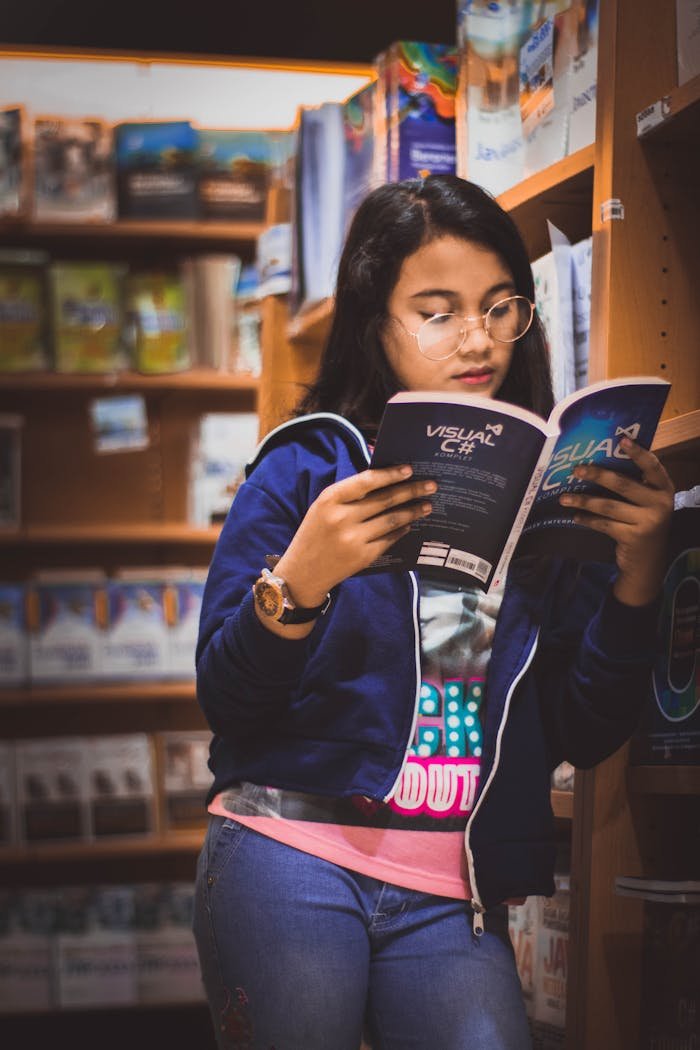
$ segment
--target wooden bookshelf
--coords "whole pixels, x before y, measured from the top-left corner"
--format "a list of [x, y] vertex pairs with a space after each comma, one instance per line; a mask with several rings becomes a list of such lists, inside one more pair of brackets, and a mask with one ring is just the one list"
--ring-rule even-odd
[[555, 818], [559, 820], [570, 821], [573, 819], [573, 813], [574, 795], [573, 791], [565, 791], [552, 789], [551, 794], [551, 800], [552, 808]]
[[290, 318], [287, 329], [287, 338], [291, 344], [309, 344], [318, 347], [325, 339], [329, 329], [334, 302], [333, 298], [329, 297], [309, 308], [302, 311]]
[[691, 795], [696, 797], [700, 796], [700, 766], [668, 765], [670, 766], [629, 766], [627, 774], [627, 780], [630, 791], [639, 795]]
[[172, 545], [194, 547], [209, 546], [213, 547], [220, 533], [220, 526], [197, 527], [181, 522], [163, 523], [156, 522], [108, 524], [99, 523], [31, 525], [16, 531], [0, 531], [0, 546], [34, 546], [49, 545], [64, 546], [87, 545], [92, 546], [123, 544], [128, 545]]
[[700, 409], [667, 419], [662, 420], [658, 427], [652, 447], [655, 452], [660, 453], [672, 452], [676, 456], [700, 441]]
[[101, 241], [117, 242], [162, 241], [174, 241], [195, 244], [216, 243], [230, 248], [253, 245], [266, 227], [265, 222], [243, 223], [204, 222], [184, 220], [119, 220], [112, 222], [88, 222], [76, 223], [4, 219], [0, 223], [0, 238], [7, 244], [14, 242], [43, 244], [56, 240], [86, 241], [92, 244]]
[[693, 141], [697, 144], [700, 139], [700, 74], [684, 84], [673, 87], [659, 99], [652, 101], [643, 110], [639, 111], [637, 119], [651, 108], [654, 112], [652, 122], [648, 122], [643, 129], [638, 129], [638, 134], [641, 139], [648, 141], [655, 140], [683, 144]]
[[196, 693], [194, 680], [174, 681], [163, 680], [151, 682], [102, 682], [53, 685], [31, 685], [0, 689], [0, 707], [34, 707], [69, 704], [84, 704], [89, 706], [111, 704], [134, 704], [158, 702], [169, 703], [176, 702], [195, 703]]
[[0, 849], [0, 863], [7, 866], [24, 864], [59, 863], [69, 863], [116, 858], [122, 859], [193, 853], [201, 848], [205, 833], [204, 829], [170, 832], [158, 835], [130, 836], [116, 836], [107, 840], [66, 842], [46, 842]]
[[29, 373], [0, 373], [0, 391], [38, 393], [108, 392], [113, 393], [131, 391], [144, 392], [193, 391], [204, 393], [235, 392], [256, 397], [259, 387], [259, 379], [248, 374], [227, 373], [211, 369], [193, 369], [182, 372], [156, 375], [150, 375], [129, 371], [105, 374], [70, 374], [49, 372]]

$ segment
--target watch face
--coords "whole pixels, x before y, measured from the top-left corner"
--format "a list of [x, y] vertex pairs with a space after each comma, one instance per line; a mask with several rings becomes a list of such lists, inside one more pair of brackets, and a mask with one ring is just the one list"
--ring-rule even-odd
[[265, 580], [260, 580], [256, 582], [254, 594], [256, 601], [261, 610], [267, 616], [276, 619], [280, 617], [284, 609], [284, 599], [281, 590], [275, 585]]

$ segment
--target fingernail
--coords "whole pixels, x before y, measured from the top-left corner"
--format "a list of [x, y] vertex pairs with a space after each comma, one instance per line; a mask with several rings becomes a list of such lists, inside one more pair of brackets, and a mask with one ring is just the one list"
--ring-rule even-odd
[[435, 492], [437, 489], [437, 485], [434, 481], [430, 481], [424, 484], [424, 492]]
[[404, 476], [410, 476], [412, 473], [412, 466], [405, 465], [400, 468], [400, 473]]
[[431, 513], [433, 508], [432, 509], [432, 504], [428, 503], [424, 503], [421, 508], [424, 515], [427, 515]]

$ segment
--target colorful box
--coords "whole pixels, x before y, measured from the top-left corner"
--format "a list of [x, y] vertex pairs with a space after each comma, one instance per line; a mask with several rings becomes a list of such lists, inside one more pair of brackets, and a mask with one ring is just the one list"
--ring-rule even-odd
[[201, 218], [207, 220], [263, 222], [266, 216], [268, 192], [275, 173], [280, 163], [279, 132], [260, 130], [200, 129], [198, 150], [199, 168], [199, 197]]
[[184, 285], [177, 272], [159, 271], [130, 273], [126, 280], [126, 324], [136, 370], [148, 374], [160, 374], [184, 371], [191, 367], [192, 361]]
[[34, 158], [33, 209], [34, 218], [41, 221], [113, 221], [116, 214], [113, 171], [112, 134], [110, 126], [100, 119], [54, 116], [41, 116], [34, 120]]
[[154, 807], [155, 803], [154, 776], [152, 754], [149, 738], [145, 733], [91, 737], [85, 740], [87, 773], [89, 788], [89, 810], [90, 832], [95, 839], [121, 835], [141, 835], [151, 833], [155, 825]]
[[84, 739], [76, 736], [16, 741], [15, 758], [17, 793], [18, 835], [20, 841], [28, 844], [53, 840], [82, 840], [88, 837], [86, 745]]
[[57, 371], [68, 373], [110, 373], [127, 367], [129, 362], [123, 339], [123, 297], [126, 268], [117, 264], [58, 262], [49, 267], [52, 304], [54, 350], [54, 363]]
[[10, 253], [0, 255], [0, 372], [36, 371], [45, 369], [49, 366], [47, 302], [45, 269], [42, 264], [46, 258], [40, 253], [28, 252], [15, 254], [16, 261], [10, 261]]
[[193, 219], [198, 216], [199, 204], [197, 188], [198, 176], [198, 132], [189, 121], [122, 122], [114, 127], [118, 205], [119, 217], [126, 219]]
[[347, 230], [358, 206], [374, 186], [375, 180], [374, 164], [377, 84], [373, 81], [356, 92], [345, 101], [342, 108], [345, 150], [344, 175], [344, 192], [345, 230]]
[[107, 626], [104, 638], [103, 673], [106, 678], [142, 679], [163, 677], [168, 672], [168, 642], [165, 606], [165, 580], [157, 573], [124, 570], [107, 583]]
[[37, 683], [85, 681], [98, 678], [102, 671], [104, 611], [104, 577], [98, 572], [86, 574], [83, 578], [68, 573], [52, 576], [48, 572], [40, 574], [28, 586], [28, 624], [30, 635], [30, 680]]

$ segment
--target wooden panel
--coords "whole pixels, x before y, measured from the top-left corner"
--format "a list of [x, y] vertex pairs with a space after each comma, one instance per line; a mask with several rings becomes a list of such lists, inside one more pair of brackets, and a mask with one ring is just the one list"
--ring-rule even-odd
[[321, 347], [316, 342], [309, 345], [292, 343], [288, 340], [288, 310], [286, 298], [281, 296], [270, 296], [263, 303], [262, 337], [263, 349], [263, 376], [259, 396], [260, 431], [261, 436], [289, 417], [308, 383], [312, 382], [317, 372]]

